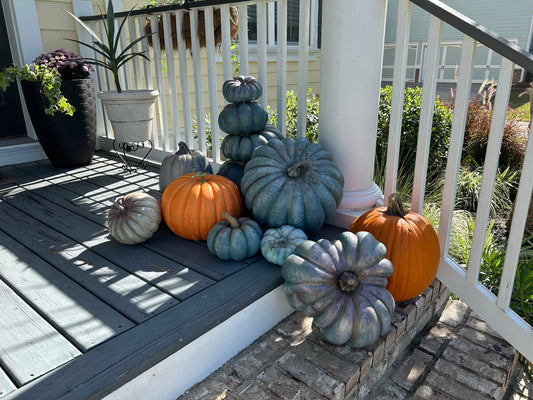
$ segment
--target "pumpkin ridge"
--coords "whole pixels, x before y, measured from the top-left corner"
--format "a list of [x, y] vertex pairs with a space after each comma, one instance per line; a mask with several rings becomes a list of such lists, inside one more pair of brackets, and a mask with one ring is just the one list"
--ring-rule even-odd
[[356, 308], [348, 295], [345, 295], [343, 300], [339, 301], [341, 304], [341, 309], [336, 313], [334, 321], [322, 330], [324, 337], [332, 343], [339, 345], [343, 344], [350, 339], [356, 323], [355, 314], [356, 316]]

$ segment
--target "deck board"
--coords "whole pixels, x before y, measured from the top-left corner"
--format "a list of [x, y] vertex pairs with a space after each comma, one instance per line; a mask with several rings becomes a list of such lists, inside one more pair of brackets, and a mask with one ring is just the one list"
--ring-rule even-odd
[[1, 367], [0, 368], [0, 396], [6, 395], [11, 392], [17, 389], [16, 385], [11, 381], [11, 380], [7, 374], [3, 371]]
[[[21, 399], [99, 399], [172, 354], [281, 284], [282, 280], [279, 267], [266, 262], [260, 254], [240, 262], [220, 260], [209, 252], [204, 242], [189, 241], [176, 236], [163, 224], [153, 237], [143, 244], [131, 246], [120, 244], [109, 236], [107, 228], [107, 211], [116, 197], [138, 190], [140, 186], [150, 189], [158, 189], [158, 169], [153, 167], [130, 174], [125, 174], [115, 156], [98, 152], [90, 166], [73, 169], [55, 169], [46, 161], [0, 167], [0, 171], [16, 178], [17, 182], [0, 187], [0, 263], [1, 305], [11, 304], [11, 314], [3, 314], [0, 329], [19, 341], [48, 331], [47, 340], [59, 340], [60, 345], [53, 344], [53, 348], [67, 352], [60, 361], [34, 343], [22, 342], [6, 349], [3, 334], [0, 343], [0, 389], [2, 400]], [[4, 361], [7, 356], [17, 359], [18, 365], [33, 364], [32, 357], [43, 357], [39, 371], [13, 371], [14, 363]], [[28, 325], [30, 331], [18, 331], [31, 323], [38, 324], [37, 328]], [[69, 313], [77, 314], [68, 326]], [[22, 320], [20, 327], [15, 326], [18, 318]]]
[[17, 294], [28, 302], [32, 302], [40, 314], [50, 315], [50, 323], [79, 348], [85, 351], [94, 346], [103, 342], [121, 332], [134, 326], [132, 322], [57, 270], [14, 240], [6, 235], [0, 235], [0, 278], [12, 288], [16, 288]]
[[2, 311], [0, 315], [0, 331], [2, 335], [0, 342], [0, 361], [3, 367], [8, 369], [16, 385], [22, 385], [36, 378], [78, 356], [82, 353], [62, 336], [8, 286], [0, 280], [0, 306]]
[[0, 222], [2, 227], [9, 227], [8, 233], [14, 238], [71, 279], [114, 307], [130, 319], [139, 323], [143, 321], [156, 311], [154, 307], [161, 307], [166, 303], [176, 303], [171, 297], [92, 251], [88, 248], [75, 242], [70, 238], [31, 218], [21, 211], [7, 204], [5, 200], [0, 203]]

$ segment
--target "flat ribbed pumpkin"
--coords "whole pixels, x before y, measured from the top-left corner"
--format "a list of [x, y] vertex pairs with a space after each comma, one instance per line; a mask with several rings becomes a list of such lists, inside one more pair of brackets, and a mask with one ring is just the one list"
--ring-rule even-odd
[[372, 344], [392, 328], [391, 319], [395, 309], [394, 299], [386, 289], [387, 279], [391, 274], [393, 267], [390, 261], [385, 258], [386, 247], [367, 232], [342, 232], [333, 243], [323, 238], [317, 241], [305, 240], [301, 242], [283, 264], [281, 270], [286, 298], [291, 307], [314, 319], [314, 324], [319, 327], [323, 338], [330, 343], [355, 347], [364, 347]]
[[190, 173], [176, 179], [168, 185], [163, 194], [161, 207], [164, 220], [168, 227], [177, 235], [189, 240], [206, 240], [209, 232], [220, 219], [223, 211], [235, 216], [240, 216], [242, 209], [241, 195], [236, 185], [230, 180], [222, 176], [205, 173]]
[[411, 211], [405, 212], [399, 194], [394, 193], [389, 196], [388, 207], [379, 207], [369, 211], [356, 218], [350, 226], [350, 231], [354, 232], [365, 231], [370, 232], [375, 238], [387, 247], [387, 258], [393, 263], [394, 271], [389, 279], [387, 288], [397, 302], [410, 299], [422, 293], [433, 281], [437, 273], [440, 257], [440, 248], [438, 238], [433, 227], [423, 216]]

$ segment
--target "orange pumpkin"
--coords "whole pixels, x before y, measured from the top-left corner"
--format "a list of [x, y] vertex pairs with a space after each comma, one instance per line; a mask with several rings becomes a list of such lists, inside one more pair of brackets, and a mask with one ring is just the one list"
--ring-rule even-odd
[[168, 185], [163, 194], [161, 207], [164, 220], [168, 227], [177, 235], [189, 240], [206, 240], [209, 232], [220, 219], [223, 211], [235, 216], [240, 216], [242, 209], [241, 195], [236, 185], [230, 180], [222, 176], [205, 173], [189, 173], [176, 179]]
[[378, 241], [383, 243], [387, 249], [386, 257], [391, 261], [394, 269], [392, 274], [389, 278], [387, 288], [397, 302], [410, 299], [422, 293], [433, 281], [437, 273], [440, 257], [440, 248], [437, 235], [431, 224], [422, 216], [414, 212], [408, 212], [404, 211], [400, 196], [395, 193], [389, 196], [389, 207], [379, 207], [369, 211], [354, 219], [349, 230], [354, 233], [361, 231], [370, 232]]

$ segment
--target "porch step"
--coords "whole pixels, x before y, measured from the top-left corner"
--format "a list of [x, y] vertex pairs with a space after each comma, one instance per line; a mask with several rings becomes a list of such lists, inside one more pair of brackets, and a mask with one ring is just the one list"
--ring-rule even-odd
[[364, 399], [377, 400], [408, 399], [503, 399], [517, 359], [516, 351], [480, 319], [462, 302], [449, 299], [450, 292], [437, 279], [423, 294], [412, 300], [398, 304], [394, 318], [394, 329], [370, 348], [358, 349], [329, 345], [322, 340], [311, 320], [297, 313], [291, 315], [229, 361], [203, 381], [190, 388], [179, 400], [292, 399]]

